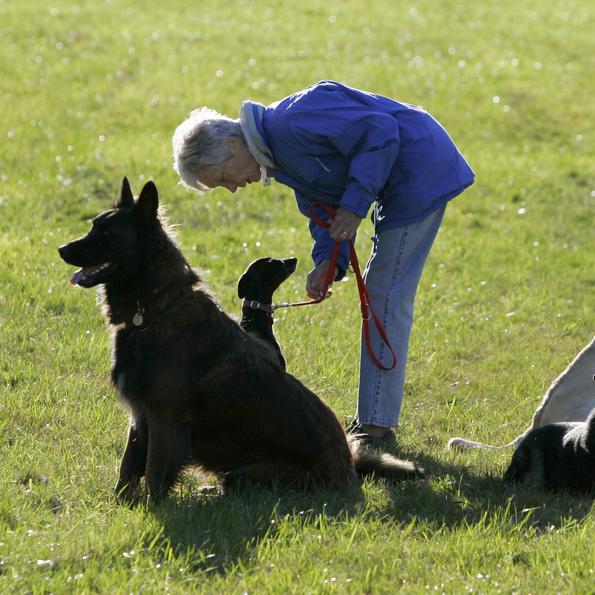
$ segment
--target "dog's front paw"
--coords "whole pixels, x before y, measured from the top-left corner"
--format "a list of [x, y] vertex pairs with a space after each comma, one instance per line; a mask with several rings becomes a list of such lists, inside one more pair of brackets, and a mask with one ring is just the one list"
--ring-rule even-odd
[[114, 494], [121, 502], [132, 504], [138, 503], [141, 497], [140, 482], [140, 477], [132, 476], [134, 477], [123, 479], [125, 478], [120, 478], [114, 488]]

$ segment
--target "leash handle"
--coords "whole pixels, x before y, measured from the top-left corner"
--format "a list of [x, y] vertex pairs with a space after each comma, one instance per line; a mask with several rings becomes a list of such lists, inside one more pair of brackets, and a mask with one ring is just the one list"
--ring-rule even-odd
[[[350, 257], [350, 261], [356, 278], [360, 300], [360, 305], [364, 335], [367, 350], [377, 368], [387, 371], [392, 369], [396, 366], [397, 358], [379, 318], [371, 306], [368, 291], [362, 276], [353, 240], [351, 238], [348, 242]], [[381, 339], [389, 350], [392, 358], [391, 364], [387, 366], [383, 364], [375, 354], [372, 348], [370, 333], [370, 319], [372, 319]], [[320, 207], [324, 209], [330, 217], [335, 217], [336, 211], [330, 205], [317, 201], [310, 204], [310, 217], [316, 224], [325, 228], [330, 228], [330, 223], [320, 218], [314, 211], [315, 207]], [[340, 242], [336, 241], [334, 247], [325, 282], [325, 293], [328, 288], [327, 284], [329, 277], [329, 272], [334, 275], [334, 270], [337, 258], [340, 248]]]
[[[362, 276], [353, 240], [348, 240], [350, 260], [356, 278], [360, 300], [360, 306], [363, 325], [364, 336], [367, 349], [370, 356], [378, 368], [387, 371], [392, 369], [396, 366], [397, 358], [379, 318], [371, 306], [368, 291]], [[388, 348], [392, 358], [391, 364], [387, 367], [378, 359], [372, 349], [369, 323], [371, 318], [372, 319], [381, 339]], [[310, 203], [310, 218], [318, 225], [325, 228], [330, 228], [330, 223], [317, 216], [314, 211], [315, 207], [320, 207], [324, 209], [330, 217], [335, 217], [336, 211], [330, 205], [318, 201]], [[325, 293], [328, 287], [327, 284], [329, 276], [329, 271], [334, 272], [336, 261], [340, 248], [340, 242], [336, 241], [334, 247], [325, 282]], [[334, 263], [332, 270], [330, 265]]]
[[[396, 366], [397, 358], [384, 329], [378, 317], [371, 306], [367, 289], [361, 273], [353, 240], [351, 238], [348, 242], [351, 263], [357, 283], [360, 300], [360, 305], [365, 342], [369, 354], [377, 368], [387, 371], [391, 370]], [[280, 307], [295, 307], [320, 303], [330, 295], [329, 287], [334, 280], [334, 273], [341, 245], [340, 241], [335, 241], [325, 278], [322, 296], [314, 300], [283, 304], [273, 306], [273, 310]], [[372, 349], [369, 324], [371, 318], [373, 321], [381, 339], [391, 353], [392, 361], [391, 365], [386, 366], [377, 358]], [[337, 212], [329, 205], [319, 201], [310, 202], [309, 216], [312, 221], [323, 228], [330, 228], [330, 223], [318, 216], [315, 212], [315, 207], [322, 207], [332, 219]]]

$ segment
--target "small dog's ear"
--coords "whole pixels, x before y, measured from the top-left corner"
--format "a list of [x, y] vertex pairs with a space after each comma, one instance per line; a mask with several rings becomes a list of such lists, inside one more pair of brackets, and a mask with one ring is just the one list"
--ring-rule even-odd
[[145, 221], [154, 220], [157, 216], [157, 212], [159, 203], [158, 198], [158, 192], [155, 185], [152, 181], [148, 181], [144, 186], [140, 194], [135, 207], [137, 211]]
[[133, 195], [128, 180], [125, 176], [122, 181], [120, 196], [114, 208], [131, 208], [134, 204], [134, 200]]
[[245, 272], [240, 278], [238, 282], [238, 296], [241, 300], [242, 299], [246, 297], [247, 287], [247, 280]]

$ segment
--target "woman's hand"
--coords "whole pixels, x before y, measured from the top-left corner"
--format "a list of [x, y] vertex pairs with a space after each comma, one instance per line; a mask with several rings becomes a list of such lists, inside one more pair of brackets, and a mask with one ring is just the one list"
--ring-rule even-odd
[[353, 238], [362, 220], [362, 218], [340, 207], [336, 211], [335, 217], [332, 220], [330, 225], [329, 232], [332, 239], [336, 241], [341, 241], [348, 240]]
[[[325, 280], [329, 264], [329, 260], [324, 260], [309, 273], [307, 277], [306, 290], [309, 297], [313, 299], [319, 299], [322, 295]], [[339, 272], [338, 267], [335, 267], [335, 273], [333, 277], [333, 281], [337, 276]]]

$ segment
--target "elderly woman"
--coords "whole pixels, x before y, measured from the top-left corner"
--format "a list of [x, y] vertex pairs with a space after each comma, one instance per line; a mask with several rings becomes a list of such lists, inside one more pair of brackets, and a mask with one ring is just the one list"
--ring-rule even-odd
[[[375, 228], [371, 255], [364, 274], [373, 309], [379, 316], [397, 358], [397, 364], [391, 371], [377, 368], [365, 347], [361, 348], [358, 404], [355, 419], [347, 431], [360, 434], [369, 445], [382, 447], [394, 442], [401, 406], [415, 295], [425, 262], [444, 215], [446, 204], [474, 182], [473, 172], [443, 127], [424, 109], [330, 81], [322, 81], [268, 106], [249, 101], [243, 102], [239, 119], [231, 119], [207, 108], [195, 110], [176, 130], [173, 139], [175, 168], [186, 186], [202, 190], [223, 186], [231, 192], [262, 179], [265, 186], [273, 179], [293, 189], [299, 210], [309, 217], [311, 201], [321, 201], [337, 209], [328, 229], [310, 220], [309, 227], [314, 243], [312, 254], [315, 267], [307, 276], [306, 290], [310, 297], [318, 297], [322, 290], [334, 242], [343, 240], [334, 279], [343, 277], [348, 264], [348, 239], [353, 239], [360, 224], [374, 202], [372, 217]], [[370, 340], [376, 358], [389, 368], [393, 356], [374, 329]]]

